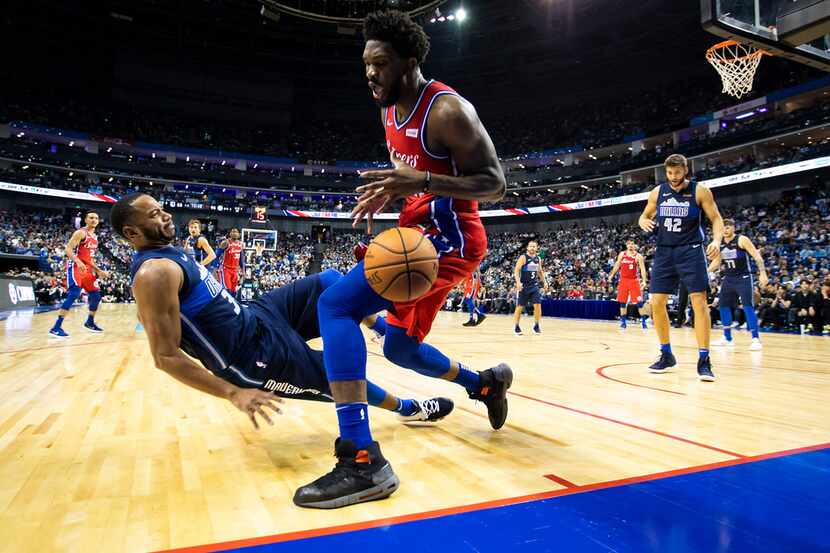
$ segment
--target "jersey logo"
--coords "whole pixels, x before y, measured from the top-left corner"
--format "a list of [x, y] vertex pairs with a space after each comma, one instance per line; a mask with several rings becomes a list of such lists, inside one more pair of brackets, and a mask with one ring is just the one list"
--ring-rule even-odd
[[691, 247], [694, 249], [700, 247], [700, 244], [696, 244]]
[[690, 209], [690, 202], [679, 202], [676, 198], [671, 198], [663, 202], [659, 207], [659, 215], [662, 217], [688, 217]]
[[419, 137], [418, 136], [419, 129], [415, 128], [409, 128], [411, 129], [406, 129], [405, 133], [407, 137], [415, 138]]
[[664, 193], [663, 192], [662, 197], [667, 197], [672, 195], [672, 193]]

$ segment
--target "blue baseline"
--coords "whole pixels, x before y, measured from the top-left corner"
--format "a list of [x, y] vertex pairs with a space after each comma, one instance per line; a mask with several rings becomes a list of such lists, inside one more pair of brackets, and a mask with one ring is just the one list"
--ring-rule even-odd
[[363, 551], [421, 551], [457, 553], [556, 552], [676, 553], [787, 552], [830, 552], [830, 449], [814, 451], [623, 486], [394, 525], [232, 550], [241, 553]]

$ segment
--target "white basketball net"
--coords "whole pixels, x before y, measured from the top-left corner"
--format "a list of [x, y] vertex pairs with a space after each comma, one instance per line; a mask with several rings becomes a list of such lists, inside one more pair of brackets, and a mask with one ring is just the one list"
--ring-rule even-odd
[[722, 92], [739, 98], [752, 90], [754, 76], [761, 58], [766, 52], [757, 49], [749, 45], [744, 45], [730, 40], [715, 45], [707, 50], [706, 58], [719, 74], [723, 83]]

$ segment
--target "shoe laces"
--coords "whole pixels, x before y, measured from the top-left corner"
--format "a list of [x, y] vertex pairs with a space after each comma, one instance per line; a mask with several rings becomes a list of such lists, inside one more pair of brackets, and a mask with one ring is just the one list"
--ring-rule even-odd
[[440, 403], [435, 399], [428, 399], [417, 402], [421, 409], [421, 411], [425, 420], [430, 418], [432, 415], [440, 412]]

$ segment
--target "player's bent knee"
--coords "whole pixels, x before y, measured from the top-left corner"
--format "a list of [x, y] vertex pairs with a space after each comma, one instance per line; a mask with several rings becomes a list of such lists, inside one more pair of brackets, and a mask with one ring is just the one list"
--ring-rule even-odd
[[388, 326], [386, 336], [384, 340], [384, 356], [391, 362], [397, 365], [407, 368], [414, 368], [417, 361], [418, 343], [416, 339], [406, 335], [404, 330], [396, 327]]
[[338, 271], [334, 269], [328, 269], [318, 274], [319, 278], [322, 289], [325, 290], [340, 280], [343, 275]]
[[102, 296], [100, 291], [93, 291], [88, 293], [89, 309], [91, 311], [96, 311], [101, 301]]

